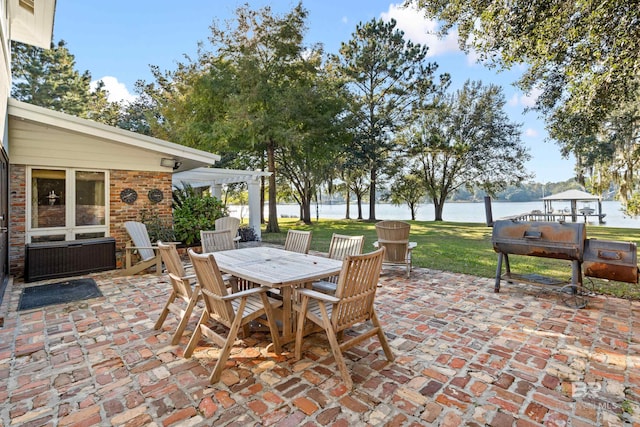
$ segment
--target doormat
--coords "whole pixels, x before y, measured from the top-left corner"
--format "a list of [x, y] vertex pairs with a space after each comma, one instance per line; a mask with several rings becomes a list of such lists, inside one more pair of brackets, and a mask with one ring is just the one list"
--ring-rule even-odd
[[37, 286], [27, 287], [23, 289], [20, 299], [18, 310], [25, 310], [52, 305], [94, 298], [102, 296], [102, 294], [93, 278], [86, 278], [84, 279], [78, 279]]

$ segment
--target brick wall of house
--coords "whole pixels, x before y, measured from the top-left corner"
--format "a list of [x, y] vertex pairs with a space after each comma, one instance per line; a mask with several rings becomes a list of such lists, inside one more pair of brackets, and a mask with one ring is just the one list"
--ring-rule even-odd
[[[110, 174], [110, 235], [116, 239], [117, 264], [120, 268], [124, 260], [124, 248], [130, 239], [124, 227], [124, 222], [131, 220], [135, 221], [140, 220], [141, 211], [146, 210], [157, 214], [166, 223], [172, 223], [172, 212], [171, 208], [172, 200], [172, 174], [164, 172], [152, 172], [134, 171], [112, 170]], [[126, 188], [133, 188], [137, 193], [139, 198], [132, 204], [128, 204], [121, 201], [120, 196], [121, 191]], [[156, 204], [152, 203], [147, 196], [151, 189], [160, 189], [163, 193], [163, 200]]]
[[17, 277], [22, 277], [24, 270], [25, 238], [26, 216], [26, 167], [22, 165], [9, 164], [9, 232], [9, 273]]
[[[172, 223], [171, 199], [172, 181], [172, 174], [165, 172], [154, 172], [111, 170], [110, 175], [110, 225], [109, 234], [116, 239], [116, 259], [118, 267], [121, 267], [124, 259], [124, 248], [129, 240], [127, 233], [124, 227], [124, 221], [139, 220], [141, 211], [145, 209], [158, 215], [164, 222]], [[25, 245], [26, 239], [26, 166], [10, 164], [10, 188], [9, 255], [10, 273], [15, 277], [22, 277], [24, 272]], [[138, 198], [134, 203], [128, 204], [121, 201], [120, 192], [126, 188], [133, 188], [138, 194]], [[148, 192], [153, 189], [160, 189], [163, 194], [163, 200], [155, 204], [148, 199]]]

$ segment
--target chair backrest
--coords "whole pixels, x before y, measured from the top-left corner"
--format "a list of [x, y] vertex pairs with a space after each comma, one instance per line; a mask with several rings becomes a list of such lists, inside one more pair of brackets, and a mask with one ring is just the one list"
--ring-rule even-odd
[[405, 262], [407, 259], [407, 254], [409, 242], [410, 224], [406, 222], [400, 221], [387, 220], [376, 223], [376, 230], [379, 246], [386, 247], [385, 261], [394, 262]]
[[210, 231], [200, 230], [201, 238], [202, 252], [205, 253], [235, 249], [232, 232], [228, 229]]
[[288, 230], [284, 245], [284, 249], [289, 251], [302, 253], [307, 254], [309, 250], [310, 246], [312, 233], [310, 231]]
[[198, 254], [190, 248], [188, 253], [201, 289], [203, 299], [207, 310], [212, 317], [217, 321], [230, 328], [235, 316], [231, 302], [221, 300], [221, 297], [227, 296], [228, 292], [223, 278], [215, 260], [214, 255], [210, 253], [206, 254]]
[[231, 230], [232, 238], [237, 236], [240, 224], [240, 220], [239, 218], [227, 216], [228, 217], [223, 217], [216, 219], [214, 225], [216, 230]]
[[190, 284], [185, 278], [185, 269], [175, 244], [166, 244], [158, 240], [157, 245], [171, 283], [174, 290], [178, 296], [189, 298], [191, 297], [192, 291]]
[[335, 297], [341, 300], [333, 307], [331, 322], [335, 332], [341, 331], [355, 324], [369, 320], [373, 311], [374, 300], [383, 260], [385, 248], [383, 247], [371, 253], [359, 255], [349, 255], [344, 259], [342, 269], [339, 276]]
[[133, 244], [137, 249], [142, 261], [145, 261], [156, 257], [156, 253], [152, 248], [152, 244], [145, 224], [140, 222], [132, 221], [125, 222], [125, 227]]
[[334, 233], [331, 240], [328, 255], [328, 257], [333, 259], [342, 260], [348, 255], [356, 255], [361, 254], [364, 244], [364, 235], [356, 236], [343, 235]]

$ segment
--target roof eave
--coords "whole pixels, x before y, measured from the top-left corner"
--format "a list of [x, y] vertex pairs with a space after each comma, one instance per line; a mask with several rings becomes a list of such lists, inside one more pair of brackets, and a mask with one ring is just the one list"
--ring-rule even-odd
[[213, 164], [220, 160], [220, 155], [207, 152], [156, 138], [121, 129], [56, 111], [33, 105], [13, 99], [9, 99], [8, 108], [8, 114], [22, 120], [27, 120], [61, 129], [136, 147], [163, 154], [174, 159], [180, 164], [174, 171], [182, 171]]

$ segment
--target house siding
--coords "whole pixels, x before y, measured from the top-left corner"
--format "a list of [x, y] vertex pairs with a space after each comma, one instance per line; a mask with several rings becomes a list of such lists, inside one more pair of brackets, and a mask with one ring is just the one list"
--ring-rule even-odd
[[116, 164], [121, 170], [155, 171], [172, 171], [159, 165], [163, 154], [158, 152], [152, 152], [135, 146], [127, 145], [92, 136], [81, 134], [9, 116], [9, 121], [11, 140], [11, 163], [38, 166], [87, 168], [109, 170]]
[[[164, 221], [168, 223], [172, 222], [171, 194], [172, 188], [172, 174], [167, 172], [115, 170], [110, 170], [109, 199], [110, 221], [108, 231], [108, 235], [116, 239], [116, 260], [118, 267], [122, 266], [124, 255], [124, 249], [129, 239], [124, 226], [124, 222], [132, 220], [139, 220], [142, 211], [147, 210], [155, 214]], [[10, 164], [10, 207], [12, 214], [10, 218], [9, 245], [9, 255], [10, 273], [15, 277], [23, 277], [24, 270], [26, 235], [26, 165]], [[138, 198], [133, 204], [127, 204], [121, 201], [120, 192], [125, 188], [131, 188], [137, 191]], [[152, 203], [148, 197], [148, 192], [153, 189], [160, 189], [163, 193], [163, 200], [156, 204]]]

